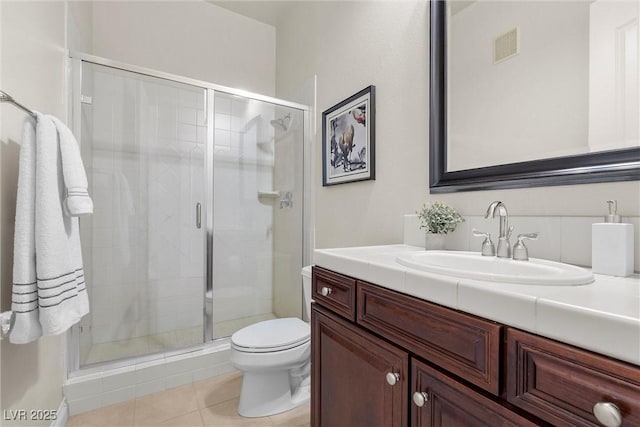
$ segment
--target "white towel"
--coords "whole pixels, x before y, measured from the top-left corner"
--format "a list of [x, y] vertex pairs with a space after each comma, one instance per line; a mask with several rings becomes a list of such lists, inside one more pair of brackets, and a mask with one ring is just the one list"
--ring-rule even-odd
[[29, 117], [24, 121], [20, 151], [18, 185], [16, 209], [14, 244], [12, 310], [15, 314], [15, 321], [10, 334], [10, 342], [15, 343], [24, 343], [32, 341], [43, 334], [39, 321], [36, 273], [35, 224], [35, 190], [36, 168], [36, 140], [35, 121]]
[[16, 319], [9, 338], [12, 343], [25, 343], [35, 340], [41, 335], [52, 335], [64, 332], [89, 311], [89, 303], [85, 287], [79, 234], [78, 217], [70, 216], [63, 207], [66, 193], [62, 167], [60, 139], [53, 119], [36, 112], [37, 120], [34, 140], [33, 123], [30, 119], [25, 125], [21, 150], [14, 250], [14, 278], [12, 310], [16, 312]]
[[62, 164], [62, 171], [66, 193], [66, 197], [64, 201], [64, 206], [68, 215], [76, 216], [93, 213], [93, 204], [88, 192], [88, 183], [85, 171], [82, 163], [80, 151], [78, 144], [74, 136], [67, 126], [58, 119], [52, 116], [47, 116], [53, 121], [58, 131]]

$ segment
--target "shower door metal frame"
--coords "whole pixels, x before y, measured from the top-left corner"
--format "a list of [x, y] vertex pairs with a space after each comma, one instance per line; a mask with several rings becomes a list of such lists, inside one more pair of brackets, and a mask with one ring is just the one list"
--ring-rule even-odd
[[[297, 103], [208, 82], [168, 73], [79, 52], [69, 51], [67, 70], [67, 79], [69, 96], [68, 111], [74, 133], [81, 141], [81, 107], [82, 67], [83, 62], [112, 68], [145, 76], [189, 85], [204, 90], [207, 133], [204, 164], [206, 181], [205, 185], [204, 206], [205, 230], [204, 244], [205, 248], [203, 303], [203, 345], [228, 338], [213, 339], [213, 301], [207, 301], [206, 293], [213, 290], [213, 177], [215, 125], [215, 93], [219, 92], [295, 109], [303, 111], [303, 155], [310, 149], [311, 133], [309, 117], [310, 111], [309, 106]], [[66, 335], [66, 347], [67, 351], [66, 366], [67, 377], [71, 377], [92, 371], [92, 368], [80, 370], [78, 325], [74, 325]], [[302, 213], [303, 217], [302, 244], [303, 266], [309, 263], [311, 255], [311, 247], [308, 247], [307, 236], [312, 233], [313, 224], [306, 224], [304, 217], [305, 207], [303, 203]], [[193, 346], [180, 349], [172, 350], [166, 353], [179, 354], [194, 351]], [[160, 357], [152, 354], [135, 357], [137, 361], [147, 358], [151, 360]], [[311, 189], [305, 187], [303, 178], [303, 195]], [[303, 177], [309, 173], [303, 163]], [[103, 364], [99, 364], [97, 369], [101, 370]]]
[[[207, 138], [205, 152], [205, 225], [206, 229], [205, 244], [205, 284], [203, 298], [203, 314], [204, 318], [203, 333], [203, 338], [204, 344], [213, 340], [213, 230], [214, 168], [215, 108], [215, 92], [212, 88], [207, 88], [205, 94], [205, 106], [207, 129]], [[208, 300], [207, 293], [211, 292], [212, 297]]]

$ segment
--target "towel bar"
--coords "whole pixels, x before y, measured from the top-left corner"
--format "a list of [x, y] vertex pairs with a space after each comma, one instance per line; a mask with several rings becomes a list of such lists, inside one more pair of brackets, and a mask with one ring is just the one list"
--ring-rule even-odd
[[10, 95], [5, 92], [1, 90], [0, 91], [0, 103], [6, 102], [12, 104], [22, 110], [29, 114], [31, 117], [36, 118], [36, 117], [35, 113], [23, 105], [13, 99]]

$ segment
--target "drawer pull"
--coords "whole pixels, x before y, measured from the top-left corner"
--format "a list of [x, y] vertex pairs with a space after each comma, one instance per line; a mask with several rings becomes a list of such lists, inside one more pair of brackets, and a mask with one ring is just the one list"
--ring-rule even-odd
[[400, 381], [400, 374], [398, 373], [394, 373], [390, 372], [386, 374], [386, 380], [389, 385], [393, 386]]
[[618, 427], [622, 425], [622, 416], [619, 408], [615, 404], [608, 402], [598, 402], [593, 407], [593, 413], [596, 418], [603, 426], [608, 427]]
[[412, 397], [414, 404], [418, 407], [423, 407], [429, 399], [429, 395], [427, 393], [423, 392], [415, 392]]
[[322, 288], [320, 293], [321, 293], [322, 296], [327, 296], [331, 294], [332, 292], [332, 288], [326, 286]]

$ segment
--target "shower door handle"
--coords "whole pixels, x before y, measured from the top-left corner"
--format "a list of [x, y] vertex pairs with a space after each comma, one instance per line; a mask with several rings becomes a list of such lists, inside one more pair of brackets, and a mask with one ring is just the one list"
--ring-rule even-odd
[[199, 229], [201, 229], [201, 203], [197, 203], [196, 206], [196, 227]]

